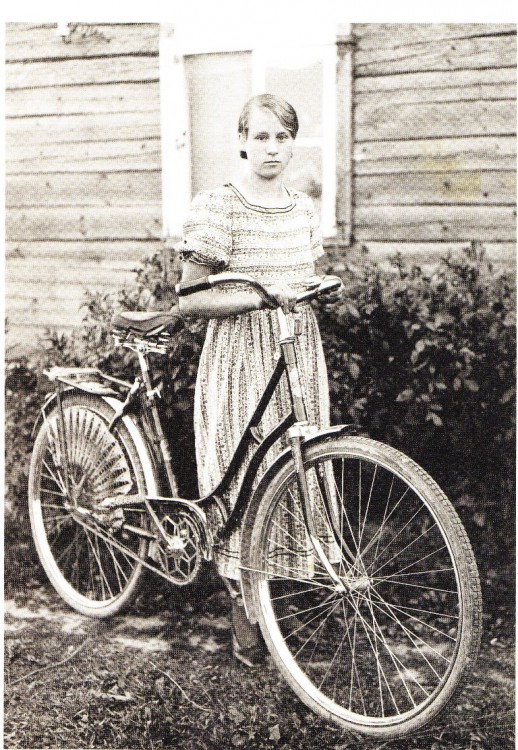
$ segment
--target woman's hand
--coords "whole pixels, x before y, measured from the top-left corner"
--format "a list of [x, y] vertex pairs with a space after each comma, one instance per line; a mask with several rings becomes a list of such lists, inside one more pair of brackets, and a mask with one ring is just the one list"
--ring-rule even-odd
[[288, 286], [284, 285], [270, 284], [272, 285], [265, 285], [265, 287], [271, 297], [276, 301], [276, 305], [270, 305], [266, 303], [267, 307], [271, 307], [273, 308], [279, 306], [286, 312], [288, 312], [294, 308], [297, 300], [297, 293]]
[[[344, 294], [345, 288], [342, 282], [341, 285], [336, 289], [332, 291], [322, 294], [318, 297], [318, 301], [325, 306], [330, 306], [342, 300]], [[329, 277], [324, 275], [322, 281]], [[333, 280], [337, 278], [336, 276], [332, 276]]]

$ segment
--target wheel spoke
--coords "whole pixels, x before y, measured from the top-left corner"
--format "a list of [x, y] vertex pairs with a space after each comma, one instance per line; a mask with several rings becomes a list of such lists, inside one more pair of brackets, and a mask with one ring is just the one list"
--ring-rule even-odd
[[[377, 559], [379, 559], [387, 549], [393, 545], [396, 540], [401, 536], [406, 529], [417, 516], [424, 510], [423, 506], [420, 506], [410, 519], [400, 528], [397, 533], [388, 543], [379, 554], [378, 558], [374, 559], [368, 569], [375, 565]], [[396, 556], [394, 556], [382, 566], [375, 571], [374, 570], [373, 576], [380, 569], [390, 562]], [[405, 551], [406, 547], [398, 553], [401, 554], [401, 552]], [[414, 543], [419, 537], [411, 543]]]
[[261, 574], [267, 578], [272, 578], [280, 580], [294, 581], [299, 583], [310, 584], [316, 587], [334, 591], [334, 587], [330, 585], [326, 585], [316, 581], [306, 578], [290, 576], [263, 569], [240, 565], [239, 570]]
[[458, 571], [474, 565], [451, 506], [432, 480], [407, 457], [366, 438], [335, 438], [308, 446], [304, 454], [315, 532], [341, 584], [327, 571], [313, 552], [301, 510], [296, 471], [280, 473], [261, 499], [253, 533], [259, 549], [250, 551], [250, 581], [257, 597], [261, 628], [268, 632], [273, 657], [298, 685], [297, 692], [343, 726], [381, 738], [395, 738], [420, 722], [425, 708], [445, 702], [451, 690], [466, 674], [462, 663], [455, 672], [456, 660], [466, 657], [457, 645], [462, 634], [479, 627], [473, 616], [472, 596], [463, 597], [465, 588], [473, 583], [460, 577]]
[[[121, 530], [113, 531], [92, 518], [105, 496], [146, 493], [143, 464], [140, 453], [125, 425], [121, 423], [110, 431], [109, 426], [114, 410], [101, 399], [87, 394], [69, 392], [62, 396], [63, 430], [57, 420], [61, 419], [56, 406], [45, 418], [36, 439], [29, 476], [31, 523], [39, 556], [54, 586], [79, 611], [104, 616], [114, 613], [134, 596], [149, 543], [148, 539], [134, 534], [127, 537], [124, 530], [134, 516], [135, 510], [123, 508], [124, 521]], [[66, 503], [81, 509], [81, 514], [65, 510]], [[144, 529], [148, 521], [140, 519], [139, 523]]]
[[410, 542], [404, 547], [392, 556], [389, 560], [384, 563], [374, 571], [371, 575], [374, 576], [391, 562], [395, 559], [401, 555], [423, 537], [427, 535], [436, 525], [434, 521], [434, 524], [426, 529], [417, 537]]
[[[444, 637], [456, 643], [456, 638], [450, 635], [431, 625], [425, 621], [408, 613], [407, 617], [412, 620], [434, 631]], [[386, 603], [386, 605], [390, 607], [392, 611], [399, 611], [405, 614], [404, 610], [403, 610], [397, 605], [392, 603], [392, 604], [387, 603], [386, 600], [378, 594], [378, 595], [382, 601]]]
[[358, 548], [361, 549], [361, 543], [362, 541], [370, 505], [375, 481], [378, 468], [378, 466], [376, 463], [374, 470], [368, 499], [365, 511], [365, 515], [363, 520], [363, 524], [361, 530], [358, 543]]
[[[417, 634], [410, 630], [397, 616], [393, 611], [393, 605], [389, 604], [385, 600], [380, 598], [378, 602], [372, 602], [383, 613], [395, 622], [409, 639], [415, 647], [415, 639], [423, 644], [427, 648], [434, 652], [439, 658], [450, 664], [450, 660], [442, 654]], [[430, 663], [426, 656], [421, 649], [416, 649], [416, 655], [421, 656], [423, 660], [427, 663], [430, 668], [440, 680], [440, 676], [435, 669]], [[388, 612], [382, 609], [379, 602], [381, 602], [390, 611]]]
[[[357, 667], [356, 656], [357, 621], [357, 614], [355, 610], [354, 617], [354, 628], [352, 645], [349, 636], [348, 638], [351, 649], [351, 671], [349, 693], [349, 710], [352, 710], [352, 700], [354, 676], [356, 677], [356, 681], [359, 689], [363, 712], [366, 714], [367, 712], [365, 701]], [[343, 604], [344, 616], [345, 618], [345, 608]], [[348, 637], [349, 635], [349, 628], [348, 630]], [[354, 672], [353, 669], [353, 663], [354, 665]]]

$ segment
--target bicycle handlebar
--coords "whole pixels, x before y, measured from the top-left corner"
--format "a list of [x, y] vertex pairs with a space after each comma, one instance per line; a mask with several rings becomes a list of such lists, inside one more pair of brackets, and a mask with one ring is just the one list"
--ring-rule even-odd
[[[251, 287], [256, 290], [269, 306], [274, 308], [279, 306], [277, 300], [271, 296], [266, 287], [258, 281], [245, 274], [228, 272], [222, 272], [222, 273], [210, 275], [195, 280], [176, 284], [175, 289], [178, 296], [187, 296], [194, 293], [212, 288], [229, 282], [236, 283], [240, 283]], [[315, 285], [307, 291], [297, 295], [297, 303], [313, 299], [320, 295], [328, 293], [337, 289], [342, 285], [341, 279], [336, 276], [326, 276], [321, 279], [320, 283]]]

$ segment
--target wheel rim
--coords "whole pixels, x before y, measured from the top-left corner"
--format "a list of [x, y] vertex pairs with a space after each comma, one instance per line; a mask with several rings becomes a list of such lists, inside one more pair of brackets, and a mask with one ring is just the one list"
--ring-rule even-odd
[[[132, 554], [139, 554], [144, 541], [133, 535], [108, 529], [92, 516], [97, 504], [104, 498], [127, 494], [138, 490], [136, 473], [128, 454], [121, 443], [107, 428], [106, 421], [95, 411], [80, 405], [64, 408], [64, 429], [67, 448], [68, 479], [69, 493], [64, 469], [65, 461], [60, 448], [57, 415], [46, 418], [37, 485], [33, 494], [32, 515], [40, 555], [51, 578], [66, 597], [89, 608], [104, 608], [120, 598], [129, 589], [141, 565], [120, 548], [120, 544]], [[124, 521], [139, 526], [141, 519], [139, 511], [124, 509]]]
[[[399, 724], [424, 711], [444, 689], [457, 658], [463, 626], [459, 572], [441, 522], [421, 494], [390, 466], [361, 457], [330, 455], [307, 464], [310, 490], [319, 536], [345, 591], [340, 591], [315, 555], [307, 533], [301, 532], [303, 522], [296, 479], [292, 476], [279, 488], [263, 529], [262, 557], [258, 562], [260, 607], [271, 643], [295, 682], [309, 698], [334, 715], [359, 726], [385, 727]], [[330, 515], [342, 539], [341, 549], [332, 542]], [[332, 499], [327, 510], [322, 498], [324, 493]]]

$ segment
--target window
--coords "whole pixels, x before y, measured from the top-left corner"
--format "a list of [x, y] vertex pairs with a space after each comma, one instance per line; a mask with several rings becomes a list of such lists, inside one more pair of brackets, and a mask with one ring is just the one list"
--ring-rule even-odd
[[237, 124], [242, 105], [250, 96], [267, 91], [282, 96], [293, 104], [299, 116], [300, 128], [286, 181], [290, 185], [305, 191], [312, 197], [320, 214], [324, 236], [335, 236], [336, 168], [336, 46], [334, 37], [325, 43], [299, 45], [285, 42], [264, 46], [249, 38], [225, 40], [219, 49], [210, 50], [211, 41], [189, 38], [171, 30], [168, 44], [161, 45], [161, 95], [168, 100], [162, 103], [164, 235], [179, 235], [183, 218], [191, 197], [200, 190], [220, 185], [236, 176], [241, 168]]

